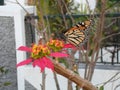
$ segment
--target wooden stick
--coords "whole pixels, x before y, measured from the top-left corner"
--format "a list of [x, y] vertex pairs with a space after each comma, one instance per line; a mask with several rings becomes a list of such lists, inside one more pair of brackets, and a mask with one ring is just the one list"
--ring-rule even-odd
[[99, 90], [94, 86], [88, 81], [82, 78], [73, 72], [68, 69], [67, 69], [61, 65], [57, 62], [53, 60], [54, 68], [55, 72], [56, 72], [61, 75], [67, 78], [77, 84], [77, 85], [85, 90]]

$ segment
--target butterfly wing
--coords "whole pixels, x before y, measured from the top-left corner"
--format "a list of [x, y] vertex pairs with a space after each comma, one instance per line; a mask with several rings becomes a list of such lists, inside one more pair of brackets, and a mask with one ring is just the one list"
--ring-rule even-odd
[[80, 46], [79, 45], [84, 43], [85, 42], [87, 38], [85, 32], [81, 31], [80, 32], [77, 28], [77, 30], [73, 30], [65, 33], [64, 35], [66, 36], [66, 40], [72, 44], [76, 46]]
[[89, 20], [87, 21], [78, 23], [78, 24], [67, 30], [64, 34], [64, 36], [65, 36], [67, 41], [76, 46], [80, 46], [78, 45], [85, 43], [87, 40], [87, 34], [88, 28], [89, 28], [91, 24], [91, 20]]
[[88, 30], [88, 29], [90, 26], [92, 22], [92, 20], [86, 20], [88, 21], [80, 22], [68, 30], [68, 31], [78, 29], [81, 31], [85, 31]]

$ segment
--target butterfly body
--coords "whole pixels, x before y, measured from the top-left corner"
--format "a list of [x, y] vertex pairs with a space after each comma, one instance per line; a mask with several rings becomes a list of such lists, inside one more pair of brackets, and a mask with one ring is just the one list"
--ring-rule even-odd
[[67, 41], [76, 46], [80, 46], [79, 45], [84, 43], [85, 42], [86, 42], [88, 34], [87, 36], [87, 33], [89, 28], [91, 24], [91, 20], [87, 20], [89, 21], [81, 22], [77, 24], [71, 28], [69, 29], [64, 32], [64, 35]]

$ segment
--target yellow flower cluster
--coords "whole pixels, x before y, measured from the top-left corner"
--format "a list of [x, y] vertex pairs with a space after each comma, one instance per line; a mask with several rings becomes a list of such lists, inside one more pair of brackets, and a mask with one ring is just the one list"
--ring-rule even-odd
[[36, 59], [46, 56], [50, 54], [50, 51], [48, 47], [47, 46], [34, 44], [32, 47], [32, 51], [31, 56], [32, 58]]
[[49, 40], [51, 41], [47, 42], [47, 46], [51, 49], [56, 52], [56, 51], [60, 51], [64, 46], [64, 42], [59, 40]]

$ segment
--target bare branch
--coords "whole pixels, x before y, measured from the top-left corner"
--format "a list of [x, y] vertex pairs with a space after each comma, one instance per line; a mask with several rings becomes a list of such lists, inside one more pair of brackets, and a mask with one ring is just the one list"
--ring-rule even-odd
[[16, 0], [16, 2], [27, 14], [28, 16], [29, 14], [29, 12], [17, 1], [19, 0]]
[[119, 84], [113, 89], [116, 90], [119, 86], [120, 88], [120, 84]]
[[65, 16], [63, 10], [63, 6], [61, 2], [61, 0], [57, 0], [58, 4], [59, 7], [61, 12], [62, 16], [65, 26], [66, 30], [68, 27], [68, 25], [67, 25]]
[[57, 90], [60, 90], [60, 88], [57, 77], [56, 73], [55, 72], [53, 73], [56, 86]]
[[116, 23], [116, 18], [115, 20], [105, 27], [105, 29], [110, 27], [111, 26], [115, 23]]
[[118, 35], [120, 34], [120, 32], [116, 33], [109, 35], [104, 38], [101, 39], [100, 42], [113, 36]]
[[97, 90], [97, 88], [96, 88], [88, 81], [82, 78], [81, 77], [70, 70], [67, 69], [58, 63], [53, 60], [54, 68], [55, 72], [56, 72], [61, 75], [72, 81], [77, 84], [77, 85], [85, 90]]
[[105, 82], [100, 83], [95, 86], [97, 86], [102, 84], [104, 87], [107, 83], [114, 82], [112, 81], [119, 73], [120, 75], [120, 72], [117, 72], [117, 73], [110, 78], [110, 79]]
[[40, 84], [41, 88], [41, 90], [45, 90], [45, 85], [46, 77], [45, 70], [42, 74], [42, 84]]
[[71, 19], [73, 24], [74, 24], [74, 20], [73, 17], [72, 17], [70, 12], [64, 0], [62, 0], [63, 3], [67, 11], [67, 12], [69, 15]]

